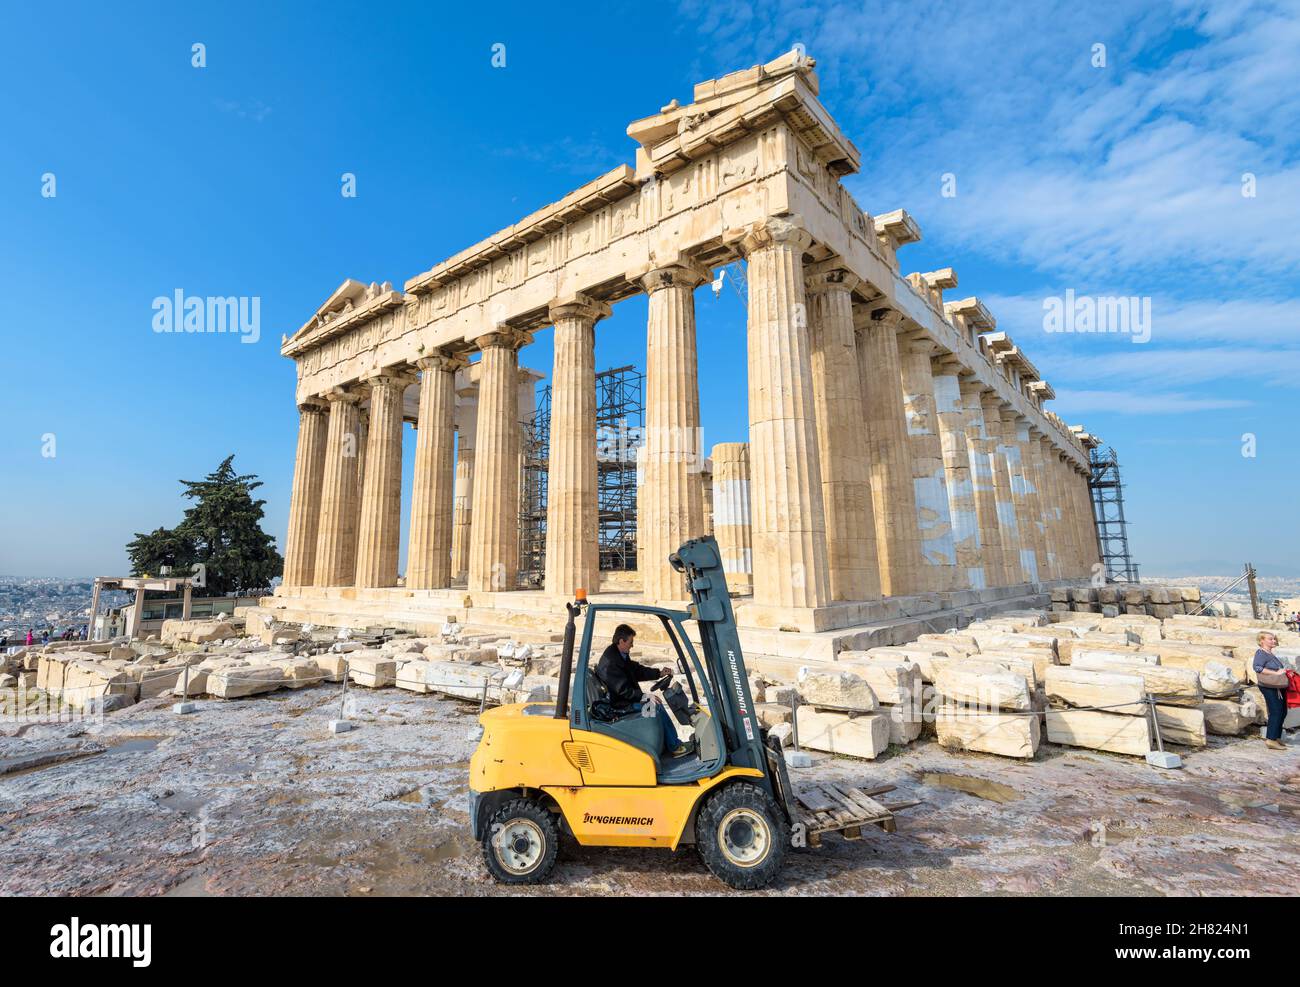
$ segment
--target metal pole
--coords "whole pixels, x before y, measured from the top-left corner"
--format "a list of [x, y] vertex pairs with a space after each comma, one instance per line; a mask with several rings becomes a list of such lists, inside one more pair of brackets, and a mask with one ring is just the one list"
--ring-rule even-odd
[[1164, 753], [1163, 743], [1158, 721], [1158, 717], [1155, 700], [1153, 696], [1148, 695], [1147, 699], [1149, 704], [1154, 732], [1157, 745], [1157, 749], [1160, 753]]
[[797, 690], [792, 689], [790, 696], [791, 716], [791, 730], [792, 749], [798, 752], [799, 748], [797, 721], [798, 695]]
[[1248, 561], [1245, 565], [1245, 574], [1247, 579], [1252, 610], [1253, 619], [1260, 620], [1259, 605], [1259, 601], [1256, 583], [1256, 572], [1251, 564]]
[[183, 703], [188, 697], [189, 664], [186, 664], [183, 671], [182, 698]]

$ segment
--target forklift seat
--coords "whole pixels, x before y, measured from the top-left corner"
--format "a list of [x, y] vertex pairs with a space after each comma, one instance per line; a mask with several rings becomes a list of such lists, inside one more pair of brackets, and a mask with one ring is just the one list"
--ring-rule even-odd
[[611, 719], [596, 716], [594, 707], [597, 702], [609, 703], [609, 690], [591, 665], [587, 667], [587, 682], [588, 704], [591, 708], [590, 729], [594, 732], [601, 733], [635, 746], [651, 756], [658, 771], [664, 741], [663, 727], [656, 716], [643, 716], [640, 709], [635, 706]]

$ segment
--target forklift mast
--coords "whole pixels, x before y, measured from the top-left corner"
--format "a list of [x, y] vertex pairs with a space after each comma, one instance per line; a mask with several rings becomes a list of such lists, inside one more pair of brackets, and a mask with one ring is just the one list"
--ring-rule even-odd
[[712, 536], [687, 541], [669, 560], [675, 569], [686, 576], [691, 599], [690, 614], [697, 621], [705, 664], [721, 705], [716, 715], [722, 725], [729, 763], [736, 766], [754, 768], [768, 772], [768, 764], [717, 542]]

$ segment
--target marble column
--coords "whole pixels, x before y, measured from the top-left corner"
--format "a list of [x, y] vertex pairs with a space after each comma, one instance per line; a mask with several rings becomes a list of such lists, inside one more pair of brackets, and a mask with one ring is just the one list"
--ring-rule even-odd
[[1012, 488], [1009, 452], [1006, 440], [1008, 432], [1003, 416], [1002, 402], [992, 391], [980, 396], [986, 427], [993, 442], [992, 463], [996, 506], [1003, 558], [1003, 585], [1017, 585], [1026, 582], [1021, 556], [1022, 545]]
[[465, 361], [449, 355], [440, 353], [419, 359], [416, 364], [420, 372], [420, 390], [405, 587], [409, 589], [436, 589], [450, 586], [452, 530], [453, 523], [455, 374]]
[[899, 337], [900, 378], [912, 464], [922, 563], [921, 590], [926, 591], [948, 591], [960, 588], [957, 576], [955, 550], [945, 471], [935, 412], [935, 394], [930, 360], [937, 348], [930, 339], [904, 331]]
[[1037, 532], [1032, 520], [1021, 431], [1023, 421], [1013, 409], [1008, 408], [1003, 410], [1003, 444], [1011, 479], [1011, 489], [1020, 544], [1020, 558], [1024, 582], [1037, 583], [1040, 579], [1037, 550]]
[[1065, 560], [1063, 568], [1064, 578], [1071, 579], [1076, 578], [1083, 569], [1081, 548], [1078, 528], [1074, 514], [1074, 503], [1068, 488], [1070, 468], [1062, 452], [1058, 450], [1054, 458], [1054, 480], [1057, 498], [1060, 505], [1062, 516], [1061, 526], [1063, 550]]
[[899, 380], [901, 373], [897, 332], [903, 318], [900, 313], [884, 308], [871, 311], [868, 316], [857, 320], [857, 350], [859, 377], [863, 392], [864, 416], [880, 578], [884, 596], [910, 596], [920, 592], [920, 540], [913, 478], [912, 455], [907, 436], [907, 426]]
[[981, 560], [988, 586], [1006, 585], [1005, 563], [997, 511], [997, 498], [993, 467], [993, 458], [996, 448], [985, 421], [981, 398], [984, 391], [983, 385], [973, 378], [965, 378], [959, 383], [963, 409], [963, 426], [966, 440], [979, 537]]
[[[472, 512], [472, 496], [474, 472], [474, 446], [477, 428], [477, 387], [459, 388], [455, 414], [457, 438], [453, 516], [452, 555], [452, 580], [458, 583], [467, 580]], [[469, 377], [465, 371], [460, 371], [457, 377]]]
[[359, 497], [357, 474], [359, 416], [358, 405], [361, 395], [356, 389], [336, 389], [325, 396], [329, 404], [329, 419], [322, 482], [314, 585], [325, 587], [352, 586], [355, 575]]
[[1095, 567], [1100, 563], [1099, 541], [1089, 481], [1089, 475], [1086, 470], [1081, 469], [1074, 473], [1076, 495], [1079, 505], [1078, 511], [1082, 529], [1081, 542], [1083, 558], [1083, 577], [1091, 576]]
[[551, 408], [547, 508], [545, 592], [571, 601], [575, 590], [583, 587], [593, 594], [599, 590], [600, 566], [599, 561], [596, 434], [595, 323], [611, 313], [608, 305], [580, 296], [551, 304], [550, 318], [554, 327], [554, 354], [551, 384]]
[[518, 349], [529, 340], [528, 335], [505, 327], [498, 331], [486, 334], [475, 341], [482, 353], [479, 383], [479, 397], [469, 559], [468, 588], [471, 592], [514, 591], [518, 580], [519, 480]]
[[1056, 578], [1061, 579], [1067, 578], [1069, 562], [1068, 546], [1064, 537], [1063, 513], [1060, 501], [1060, 496], [1057, 453], [1050, 437], [1045, 435], [1040, 441], [1040, 459], [1042, 464], [1047, 502], [1046, 507], [1048, 522], [1048, 530], [1051, 548], [1056, 560]]
[[714, 534], [718, 542], [729, 591], [744, 591], [751, 588], [753, 567], [751, 527], [749, 446], [745, 443], [719, 443], [712, 449], [713, 475]]
[[984, 566], [976, 500], [966, 429], [966, 411], [961, 392], [960, 364], [949, 354], [932, 360], [932, 367], [937, 427], [940, 441], [954, 546], [958, 589], [983, 589], [990, 585]]
[[1031, 425], [1027, 425], [1024, 449], [1026, 462], [1026, 473], [1030, 486], [1029, 498], [1032, 518], [1038, 534], [1036, 546], [1041, 580], [1057, 580], [1056, 557], [1049, 530], [1048, 504], [1049, 500], [1041, 455], [1041, 433]]
[[356, 587], [372, 588], [397, 586], [398, 577], [402, 468], [403, 393], [411, 378], [405, 373], [381, 372], [364, 379], [370, 388], [370, 418], [365, 459], [365, 475], [360, 502], [356, 579]]
[[328, 409], [319, 402], [307, 401], [299, 406], [300, 420], [289, 514], [289, 521], [285, 544], [283, 581], [286, 586], [308, 586], [314, 583], [321, 495], [328, 429]]
[[843, 601], [880, 599], [881, 592], [866, 433], [852, 307], [852, 290], [860, 280], [843, 268], [821, 265], [806, 278], [813, 393], [825, 515], [830, 599]]
[[703, 535], [704, 525], [702, 488], [699, 474], [704, 464], [700, 440], [699, 391], [693, 289], [709, 279], [708, 272], [685, 262], [653, 269], [640, 279], [648, 297], [644, 443], [641, 484], [638, 494], [638, 536], [643, 598], [648, 601], [678, 601], [687, 597], [682, 575], [672, 569], [667, 560], [686, 540]]
[[1018, 416], [1016, 423], [1016, 443], [1020, 453], [1023, 499], [1026, 529], [1029, 533], [1029, 538], [1034, 550], [1037, 581], [1048, 579], [1049, 575], [1046, 559], [1045, 533], [1034, 467], [1033, 452], [1034, 442], [1028, 420]]
[[748, 263], [748, 317], [747, 321], [752, 531], [754, 555], [754, 603], [787, 608], [818, 608], [829, 602], [830, 596], [822, 474], [813, 397], [811, 355], [804, 288], [803, 254], [812, 241], [797, 219], [773, 218], [753, 225], [740, 245]]

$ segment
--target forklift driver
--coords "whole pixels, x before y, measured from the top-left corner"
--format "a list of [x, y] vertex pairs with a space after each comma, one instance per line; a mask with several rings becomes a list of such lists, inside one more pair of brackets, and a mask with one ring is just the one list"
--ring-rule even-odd
[[652, 697], [644, 695], [638, 683], [673, 675], [672, 668], [657, 669], [642, 665], [630, 658], [636, 631], [628, 625], [622, 623], [615, 629], [612, 643], [604, 650], [595, 672], [608, 690], [610, 700], [617, 705], [634, 707], [644, 712], [644, 703], [654, 703], [656, 716], [662, 724], [665, 750], [672, 758], [687, 752], [680, 741], [672, 719], [665, 707]]

